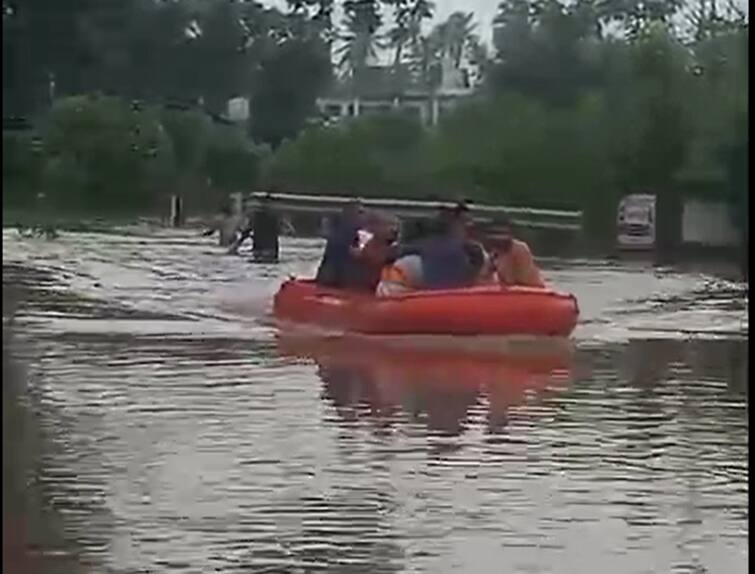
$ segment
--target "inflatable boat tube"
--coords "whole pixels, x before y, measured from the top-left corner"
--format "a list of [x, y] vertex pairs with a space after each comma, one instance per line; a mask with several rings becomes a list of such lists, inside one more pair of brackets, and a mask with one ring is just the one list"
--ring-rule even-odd
[[449, 290], [418, 291], [387, 297], [322, 287], [310, 280], [290, 279], [283, 284], [274, 299], [274, 315], [279, 320], [308, 324], [340, 331], [379, 335], [509, 335], [568, 336], [575, 328], [579, 312], [577, 302], [573, 295], [542, 288], [486, 286]]

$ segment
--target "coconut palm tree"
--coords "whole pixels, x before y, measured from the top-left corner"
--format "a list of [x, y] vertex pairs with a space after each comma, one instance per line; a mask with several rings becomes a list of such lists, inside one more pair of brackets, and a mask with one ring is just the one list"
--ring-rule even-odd
[[384, 0], [386, 4], [393, 7], [395, 11], [394, 20], [395, 24], [389, 31], [387, 37], [389, 44], [394, 50], [394, 67], [397, 67], [403, 63], [403, 51], [406, 46], [410, 47], [416, 43], [421, 33], [422, 22], [426, 19], [431, 18], [434, 12], [434, 3], [428, 0]]
[[474, 77], [471, 81], [472, 86], [480, 84], [487, 72], [491, 62], [488, 52], [487, 46], [483, 43], [477, 37], [473, 37], [467, 45], [466, 54], [466, 58], [469, 63], [474, 69]]
[[423, 21], [433, 16], [434, 5], [430, 0], [384, 0], [384, 3], [394, 8], [394, 25], [387, 33], [387, 45], [395, 51], [392, 65], [394, 86], [397, 94], [403, 92], [410, 78], [411, 70], [406, 61], [406, 48], [413, 52], [420, 36]]
[[343, 24], [345, 31], [340, 35], [340, 39], [343, 43], [337, 52], [339, 56], [338, 65], [349, 76], [354, 78], [363, 71], [370, 59], [375, 57], [380, 44], [377, 32], [382, 22], [377, 0], [348, 0], [343, 4], [345, 15]]
[[443, 48], [442, 38], [438, 26], [427, 35], [419, 35], [411, 46], [411, 59], [410, 68], [413, 75], [417, 82], [427, 90], [434, 91], [440, 85], [441, 75], [440, 67], [443, 54]]
[[463, 56], [467, 47], [476, 37], [474, 33], [477, 24], [473, 22], [474, 13], [453, 12], [444, 23], [440, 24], [441, 29], [440, 33], [443, 40], [443, 45], [444, 55], [448, 55], [451, 59], [455, 68], [460, 68]]

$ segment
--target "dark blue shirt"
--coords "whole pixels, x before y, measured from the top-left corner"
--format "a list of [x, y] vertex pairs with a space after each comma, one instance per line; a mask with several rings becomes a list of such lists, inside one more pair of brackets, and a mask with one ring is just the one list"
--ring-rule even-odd
[[324, 254], [316, 276], [316, 283], [332, 287], [347, 287], [352, 286], [360, 280], [361, 264], [349, 253], [351, 248], [358, 245], [358, 226], [350, 222], [339, 222], [332, 227], [328, 236]]
[[451, 236], [433, 236], [408, 245], [403, 245], [398, 256], [411, 255], [418, 255], [422, 258], [423, 281], [423, 289], [447, 289], [463, 287], [470, 283], [471, 267], [464, 246], [464, 241]]

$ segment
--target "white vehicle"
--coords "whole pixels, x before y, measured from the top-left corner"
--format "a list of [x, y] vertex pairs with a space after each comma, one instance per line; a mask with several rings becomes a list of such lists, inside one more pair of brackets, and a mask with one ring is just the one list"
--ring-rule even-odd
[[617, 222], [617, 240], [619, 249], [633, 249], [647, 250], [655, 248], [656, 236], [656, 196], [649, 194], [631, 194], [623, 198], [619, 204]]

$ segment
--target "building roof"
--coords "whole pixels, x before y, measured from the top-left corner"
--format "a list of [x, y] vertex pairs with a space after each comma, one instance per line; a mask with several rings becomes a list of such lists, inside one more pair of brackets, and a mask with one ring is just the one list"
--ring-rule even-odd
[[[431, 89], [419, 82], [404, 68], [395, 69], [391, 66], [367, 66], [354, 78], [337, 79], [322, 97], [324, 99], [334, 99], [338, 100], [351, 99], [357, 94], [363, 100], [390, 100], [396, 97], [417, 97], [426, 98], [431, 95]], [[472, 89], [464, 87], [445, 87], [435, 92], [441, 96], [460, 96], [472, 94]]]

